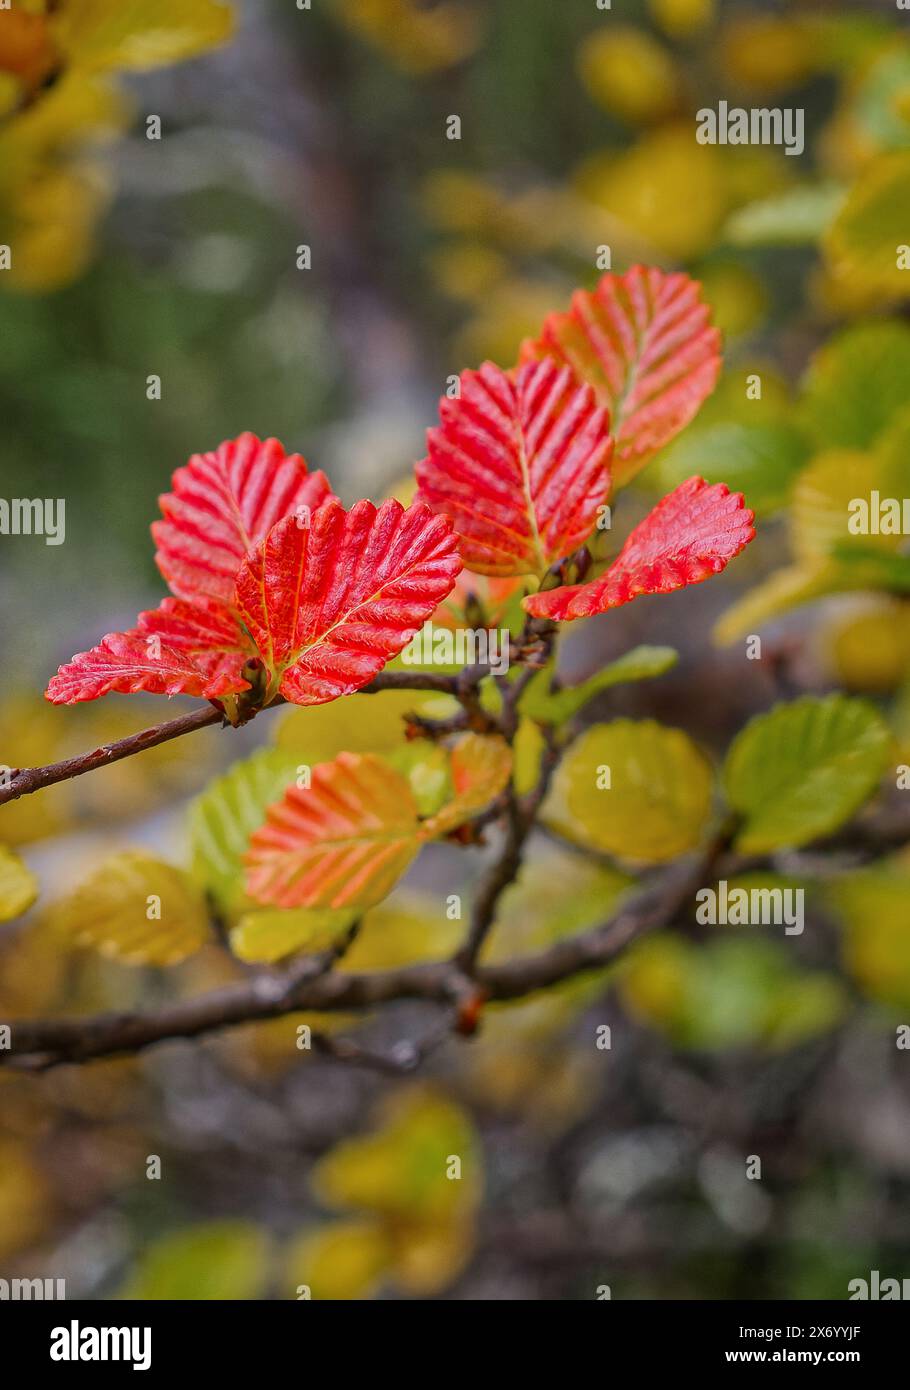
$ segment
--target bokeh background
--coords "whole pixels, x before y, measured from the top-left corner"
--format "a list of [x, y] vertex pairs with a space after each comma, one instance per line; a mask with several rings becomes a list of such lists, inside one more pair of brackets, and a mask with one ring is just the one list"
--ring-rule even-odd
[[[83, 710], [50, 709], [39, 695], [56, 666], [160, 599], [148, 527], [175, 466], [243, 430], [275, 436], [325, 470], [346, 502], [403, 486], [449, 375], [490, 357], [504, 366], [577, 285], [594, 285], [604, 245], [618, 271], [640, 260], [697, 275], [725, 336], [725, 377], [693, 426], [648, 469], [629, 498], [630, 516], [694, 471], [744, 489], [762, 522], [759, 539], [721, 582], [588, 625], [563, 656], [570, 678], [642, 640], [678, 646], [682, 661], [664, 680], [605, 696], [599, 713], [665, 718], [716, 754], [748, 715], [794, 692], [839, 686], [875, 696], [907, 738], [910, 635], [905, 576], [820, 580], [798, 539], [831, 502], [833, 464], [812, 475], [820, 442], [866, 451], [905, 398], [910, 375], [905, 282], [880, 270], [875, 239], [910, 227], [910, 18], [887, 0], [836, 4], [703, 0], [459, 0], [231, 0], [17, 0], [0, 15], [0, 241], [14, 248], [11, 269], [0, 272], [0, 496], [65, 498], [66, 544], [0, 537], [0, 761], [17, 767], [52, 761], [161, 719], [163, 702], [113, 697]], [[298, 1283], [337, 1297], [590, 1298], [606, 1283], [617, 1298], [845, 1297], [848, 1278], [909, 1272], [910, 1093], [893, 1032], [910, 1005], [910, 951], [905, 932], [910, 869], [898, 868], [870, 910], [816, 910], [799, 952], [812, 982], [798, 989], [778, 937], [693, 944], [683, 936], [627, 973], [492, 1014], [477, 1040], [443, 1042], [415, 1081], [386, 1078], [294, 1050], [289, 1022], [35, 1078], [0, 1071], [0, 1274], [66, 1277], [70, 1296], [294, 1297]], [[40, 929], [41, 913], [117, 845], [186, 857], [186, 802], [240, 754], [275, 734], [265, 718], [237, 736], [210, 731], [0, 810], [0, 840], [22, 850], [43, 891], [31, 917], [0, 927], [0, 1017], [125, 1006], [234, 979], [244, 968], [213, 949], [166, 976], [67, 951]], [[517, 952], [603, 919], [631, 882], [623, 865], [588, 862], [541, 836], [526, 874], [508, 896], [501, 940]], [[435, 956], [450, 945], [437, 903], [439, 877], [477, 876], [480, 850], [455, 871], [439, 849], [373, 917], [357, 965]], [[696, 144], [695, 112], [719, 102], [805, 109], [806, 152]], [[421, 1031], [420, 1007], [404, 1006], [367, 1025], [378, 1045]], [[443, 1201], [426, 1176], [450, 1152], [470, 1155], [466, 1178]], [[765, 659], [744, 667], [741, 636], [767, 620]], [[613, 1025], [613, 1051], [593, 1047], [593, 1019]], [[763, 1156], [763, 1182], [744, 1180], [745, 1154]], [[763, 396], [747, 401], [746, 378], [758, 372]], [[147, 1156], [161, 1156], [162, 1179], [146, 1178]], [[797, 599], [841, 591], [785, 616]], [[161, 377], [161, 400], [146, 398], [148, 376]]]

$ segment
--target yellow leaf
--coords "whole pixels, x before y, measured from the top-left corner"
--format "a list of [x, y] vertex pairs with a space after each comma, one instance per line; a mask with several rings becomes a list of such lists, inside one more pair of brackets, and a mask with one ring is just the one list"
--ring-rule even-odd
[[677, 73], [671, 55], [648, 33], [631, 25], [612, 24], [602, 29], [593, 31], [581, 44], [578, 54], [578, 65], [582, 80], [593, 98], [609, 112], [631, 122], [648, 122], [666, 115], [676, 104], [679, 93]]
[[35, 1158], [14, 1139], [0, 1135], [0, 1258], [5, 1264], [9, 1257], [26, 1248], [42, 1233], [50, 1214], [50, 1193], [36, 1166]]
[[556, 804], [563, 798], [567, 819], [558, 826], [576, 842], [630, 860], [653, 863], [670, 859], [699, 844], [712, 807], [713, 774], [709, 762], [685, 733], [650, 721], [636, 722], [624, 719], [592, 727], [575, 743], [556, 776]]
[[33, 875], [16, 853], [5, 846], [0, 845], [0, 922], [8, 921], [23, 914], [35, 901], [38, 895], [38, 884]]
[[101, 69], [116, 68], [142, 70], [185, 60], [225, 41], [231, 34], [234, 23], [233, 8], [219, 0], [66, 0], [52, 18], [52, 32], [59, 47], [69, 61], [84, 68]]
[[349, 911], [265, 909], [244, 914], [230, 933], [230, 946], [233, 954], [243, 961], [272, 963], [299, 952], [318, 952], [331, 948], [354, 921], [355, 914]]
[[619, 156], [594, 156], [584, 163], [576, 176], [579, 191], [616, 220], [623, 233], [637, 239], [635, 255], [641, 259], [661, 259], [661, 254], [684, 261], [708, 249], [728, 211], [729, 197], [725, 184], [724, 163], [715, 147], [695, 143], [690, 122], [672, 122], [642, 137], [632, 149]]
[[715, 15], [716, 9], [715, 0], [649, 0], [649, 9], [655, 21], [667, 35], [673, 38], [686, 38], [705, 27], [711, 22]]
[[316, 1230], [305, 1232], [291, 1243], [287, 1256], [287, 1281], [291, 1296], [295, 1297], [300, 1286], [308, 1287], [313, 1299], [354, 1300], [370, 1297], [393, 1258], [389, 1237], [381, 1222], [366, 1218], [339, 1221]]
[[336, 0], [336, 8], [347, 26], [370, 41], [405, 71], [417, 75], [445, 69], [461, 61], [472, 53], [480, 40], [482, 25], [481, 10], [463, 0], [444, 0], [426, 9], [418, 0]]
[[101, 866], [53, 910], [53, 927], [75, 945], [89, 947], [108, 957], [129, 965], [170, 965], [186, 959], [213, 938], [205, 902], [186, 873], [141, 851], [125, 851]]
[[[478, 1141], [467, 1114], [453, 1102], [421, 1085], [394, 1094], [378, 1111], [378, 1126], [368, 1135], [345, 1140], [315, 1166], [312, 1184], [319, 1198], [332, 1207], [369, 1211], [409, 1225], [426, 1224], [433, 1226], [448, 1221], [457, 1211], [467, 1219], [479, 1200], [482, 1178]], [[453, 1158], [460, 1161], [460, 1178], [449, 1177]]]

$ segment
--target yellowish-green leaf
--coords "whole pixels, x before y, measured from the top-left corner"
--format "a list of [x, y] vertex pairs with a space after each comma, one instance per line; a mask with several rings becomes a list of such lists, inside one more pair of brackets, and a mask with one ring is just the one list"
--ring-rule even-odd
[[521, 713], [532, 719], [560, 726], [569, 720], [600, 692], [616, 685], [655, 678], [669, 671], [678, 662], [678, 653], [671, 647], [642, 645], [627, 652], [578, 685], [550, 693], [551, 669], [545, 669], [533, 678], [520, 701]]
[[[459, 1213], [468, 1218], [479, 1198], [482, 1184], [481, 1157], [477, 1138], [467, 1113], [448, 1098], [420, 1085], [395, 1094], [380, 1108], [378, 1126], [372, 1133], [344, 1141], [316, 1165], [312, 1185], [322, 1201], [333, 1207], [374, 1212], [382, 1216], [411, 1223], [437, 1223]], [[450, 1155], [460, 1159], [461, 1178], [457, 1182], [448, 1177]]]
[[[830, 339], [814, 358], [805, 379], [802, 414], [805, 425], [821, 448], [865, 449], [871, 446], [907, 403], [907, 382], [910, 377], [910, 326], [897, 320], [886, 320], [852, 326]], [[905, 234], [893, 243], [892, 250], [901, 241], [907, 239]], [[910, 272], [904, 272], [909, 287]]]
[[265, 1232], [250, 1222], [225, 1220], [188, 1227], [154, 1240], [141, 1254], [135, 1272], [118, 1297], [130, 1300], [219, 1301], [253, 1300], [262, 1297], [268, 1276], [269, 1240]]
[[637, 722], [623, 719], [592, 727], [576, 742], [559, 770], [547, 818], [578, 843], [633, 861], [660, 862], [674, 857], [699, 844], [711, 810], [713, 775], [709, 762], [685, 733], [650, 721]]
[[105, 862], [71, 894], [54, 907], [51, 922], [67, 941], [129, 965], [172, 965], [189, 957], [213, 938], [204, 900], [186, 873], [141, 851], [126, 851]]
[[71, 64], [95, 70], [117, 68], [141, 70], [182, 61], [202, 53], [226, 40], [231, 34], [234, 23], [233, 7], [222, 0], [67, 0], [53, 16], [52, 27], [56, 42]]
[[902, 151], [880, 156], [861, 174], [825, 238], [824, 246], [835, 272], [852, 283], [889, 299], [902, 300], [910, 296], [910, 275], [906, 268], [901, 268], [899, 248], [907, 245], [907, 228], [910, 223], [910, 154]]
[[889, 730], [874, 707], [865, 701], [836, 694], [821, 699], [810, 696], [785, 704], [753, 719], [731, 744], [724, 770], [724, 782], [730, 803], [743, 819], [735, 843], [744, 853], [761, 853], [784, 847], [798, 847], [832, 832], [851, 817], [875, 789], [887, 765], [891, 743]]
[[300, 952], [320, 952], [331, 948], [353, 924], [356, 915], [352, 910], [308, 909], [261, 909], [245, 913], [230, 931], [230, 946], [234, 955], [246, 962], [273, 963]]
[[35, 901], [38, 895], [38, 885], [34, 876], [17, 854], [6, 846], [0, 845], [0, 922], [9, 921], [23, 914]]
[[790, 519], [791, 546], [797, 561], [807, 568], [829, 558], [838, 546], [854, 543], [894, 550], [901, 538], [888, 535], [854, 536], [847, 527], [851, 515], [850, 504], [853, 499], [868, 499], [873, 489], [879, 488], [883, 480], [883, 465], [877, 454], [843, 450], [832, 450], [817, 456], [800, 475], [794, 487]]
[[795, 970], [788, 952], [780, 943], [748, 937], [726, 937], [696, 946], [675, 933], [662, 933], [636, 945], [622, 964], [619, 977], [621, 995], [630, 1011], [669, 1035], [680, 1046], [716, 1050], [752, 1044], [776, 1050], [785, 1049], [831, 1029], [843, 1015], [847, 995], [837, 979], [819, 972]]
[[801, 605], [854, 587], [853, 578], [834, 559], [811, 567], [791, 566], [775, 571], [728, 608], [718, 621], [713, 632], [714, 640], [720, 645], [728, 645], [742, 637], [754, 633], [766, 623]]
[[225, 774], [214, 780], [190, 806], [188, 820], [192, 872], [197, 882], [212, 895], [221, 910], [229, 915], [246, 905], [242, 856], [247, 849], [250, 836], [264, 821], [267, 806], [280, 798], [285, 788], [295, 782], [301, 762], [291, 751], [282, 749], [262, 749], [233, 765]]

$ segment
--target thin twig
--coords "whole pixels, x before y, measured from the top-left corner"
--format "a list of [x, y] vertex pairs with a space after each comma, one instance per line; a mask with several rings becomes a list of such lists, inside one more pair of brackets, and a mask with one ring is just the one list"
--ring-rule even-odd
[[[198, 709], [82, 754], [47, 766], [10, 770], [9, 783], [0, 786], [0, 806], [51, 785], [75, 778], [200, 729], [226, 722], [220, 709], [207, 705]], [[383, 671], [359, 693], [373, 694], [388, 690], [411, 690], [447, 694], [463, 701], [468, 700], [468, 694], [489, 672], [489, 666], [469, 667], [457, 676], [426, 672]], [[280, 696], [266, 708], [286, 703]]]

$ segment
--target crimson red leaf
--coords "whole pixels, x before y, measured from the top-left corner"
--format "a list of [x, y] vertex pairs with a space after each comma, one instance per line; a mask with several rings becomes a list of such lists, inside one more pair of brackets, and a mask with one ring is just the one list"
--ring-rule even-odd
[[512, 377], [490, 362], [460, 375], [460, 396], [440, 402], [440, 427], [428, 431], [428, 456], [415, 466], [421, 499], [453, 519], [464, 563], [475, 572], [499, 576], [542, 574], [556, 561], [581, 546], [593, 530], [599, 504], [605, 501], [609, 486], [608, 464], [612, 446], [606, 412], [597, 406], [591, 387], [579, 384], [569, 369], [547, 360], [527, 364]]
[[451, 590], [461, 566], [451, 522], [418, 501], [406, 510], [396, 501], [388, 501], [378, 510], [368, 501], [360, 501], [348, 512], [333, 498], [313, 514], [310, 526], [299, 525], [293, 516], [279, 522], [240, 568], [234, 601], [273, 678], [267, 699], [278, 691], [290, 701], [303, 705], [323, 703], [357, 690], [370, 681], [392, 657], [398, 654]]
[[692, 477], [666, 496], [630, 535], [618, 557], [603, 576], [587, 584], [561, 587], [524, 598], [523, 607], [535, 617], [569, 620], [599, 613], [622, 605], [641, 595], [669, 592], [701, 581], [720, 571], [754, 538], [753, 513], [744, 506], [743, 494], [731, 494], [726, 484], [707, 485], [701, 477]]
[[418, 852], [421, 844], [416, 806], [408, 782], [377, 755], [344, 753], [328, 763], [315, 766], [309, 788], [289, 787], [282, 800], [268, 807], [265, 823], [252, 835], [247, 855], [247, 891], [255, 900], [285, 908], [367, 908], [384, 898]]
[[139, 614], [137, 630], [106, 635], [97, 647], [77, 655], [50, 680], [45, 696], [54, 704], [68, 704], [94, 699], [111, 692], [130, 693], [141, 691], [171, 695], [184, 694], [212, 699], [250, 688], [241, 673], [245, 662], [255, 653], [231, 615], [215, 606], [192, 605], [181, 600], [165, 599], [159, 609]]
[[710, 309], [700, 300], [700, 285], [685, 275], [636, 266], [623, 275], [604, 275], [594, 292], [576, 291], [569, 312], [549, 315], [538, 338], [522, 344], [521, 362], [550, 358], [570, 365], [579, 377], [594, 386], [599, 402], [609, 409], [616, 446], [613, 472], [616, 485], [623, 485], [695, 416], [704, 399], [714, 388], [720, 368], [720, 334], [710, 323]]
[[187, 599], [208, 598], [230, 603], [238, 570], [245, 555], [259, 543], [277, 521], [304, 508], [314, 511], [332, 492], [322, 472], [309, 474], [305, 460], [298, 454], [287, 455], [277, 439], [262, 440], [246, 432], [233, 441], [224, 442], [215, 451], [195, 455], [173, 474], [173, 491], [158, 498], [164, 519], [152, 524], [157, 564], [173, 593]]

